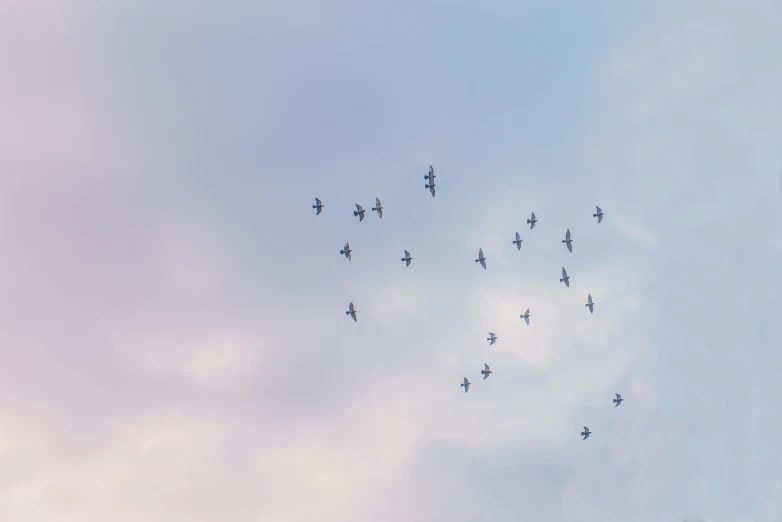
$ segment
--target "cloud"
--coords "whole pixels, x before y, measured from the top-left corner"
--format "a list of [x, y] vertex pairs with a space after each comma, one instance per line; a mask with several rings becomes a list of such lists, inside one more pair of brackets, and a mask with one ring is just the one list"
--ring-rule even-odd
[[[595, 9], [459, 8], [444, 17], [437, 6], [401, 6], [396, 14], [351, 8], [211, 6], [151, 12], [152, 3], [133, 3], [109, 11], [81, 1], [76, 11], [19, 2], [0, 6], [0, 23], [18, 46], [4, 46], [9, 82], [0, 91], [7, 129], [0, 134], [0, 233], [0, 519], [37, 521], [386, 520], [679, 520], [708, 506], [707, 520], [774, 519], [780, 510], [774, 435], [774, 350], [776, 297], [774, 225], [779, 202], [761, 194], [777, 166], [774, 51], [775, 3], [754, 2], [767, 19], [712, 4], [706, 19], [696, 8], [619, 6], [607, 20]], [[387, 209], [383, 218], [356, 223], [350, 207], [379, 196]], [[431, 162], [442, 189], [434, 200], [422, 187]], [[346, 238], [356, 250], [350, 265], [337, 254]], [[309, 207], [312, 195], [323, 198], [327, 209], [316, 218]], [[480, 246], [488, 256], [488, 271], [473, 263]], [[360, 313], [356, 324], [343, 314], [352, 299]], [[560, 243], [566, 228], [574, 234], [573, 254]], [[590, 217], [597, 203], [607, 212], [600, 226]], [[572, 277], [570, 289], [557, 282], [563, 265]], [[596, 433], [586, 442], [577, 435], [585, 423]], [[541, 222], [531, 231], [524, 221], [533, 210]], [[409, 268], [399, 261], [404, 248], [416, 258]], [[596, 300], [594, 315], [583, 307], [588, 293]], [[467, 395], [458, 386], [465, 375], [474, 383]], [[529, 307], [533, 316], [529, 327], [518, 316]], [[618, 409], [610, 402], [616, 391], [626, 399]], [[517, 230], [524, 241], [519, 252], [511, 243]], [[490, 330], [500, 338], [493, 347], [485, 339]], [[484, 362], [495, 372], [482, 381]]]

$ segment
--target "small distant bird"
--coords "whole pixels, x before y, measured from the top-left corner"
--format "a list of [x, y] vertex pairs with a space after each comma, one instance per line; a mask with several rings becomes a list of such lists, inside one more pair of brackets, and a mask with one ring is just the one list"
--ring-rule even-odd
[[321, 201], [317, 198], [315, 198], [316, 204], [311, 207], [316, 210], [316, 215], [319, 215], [322, 211], [322, 209], [324, 206]]
[[346, 241], [345, 245], [343, 250], [340, 250], [340, 254], [345, 256], [348, 260], [348, 261], [352, 261], [351, 252], [353, 251], [350, 249], [349, 242]]
[[357, 210], [353, 212], [354, 216], [359, 216], [360, 221], [363, 221], [364, 217], [365, 211], [360, 205], [357, 204], [355, 205]]
[[518, 232], [515, 233], [516, 240], [512, 242], [516, 245], [518, 250], [520, 250], [522, 241]]
[[484, 370], [480, 371], [482, 372], [480, 373], [484, 375], [483, 379], [485, 380], [491, 373], [493, 373], [490, 369], [490, 367], [486, 364], [484, 364]]
[[529, 322], [530, 314], [530, 309], [527, 309], [525, 313], [525, 314], [519, 316], [524, 319], [527, 325], [529, 325], [530, 321]]
[[350, 310], [346, 311], [346, 315], [350, 315], [353, 318], [354, 322], [357, 322], [357, 315], [356, 317], [357, 312], [354, 307], [354, 306], [353, 302], [350, 302], [349, 309]]
[[488, 259], [484, 257], [482, 250], [480, 247], [479, 252], [479, 257], [474, 261], [477, 263], [479, 262], [484, 269], [486, 269], [486, 265], [485, 260]]
[[586, 440], [590, 435], [591, 433], [588, 427], [584, 426], [584, 431], [580, 434], [584, 437], [583, 438], [582, 440]]
[[382, 218], [382, 212], [383, 208], [379, 199], [379, 198], [376, 197], [376, 207], [372, 207], [372, 211], [377, 211], [379, 218]]
[[470, 383], [466, 377], [464, 377], [464, 381], [460, 386], [464, 387], [465, 391], [465, 393], [467, 393], [470, 385]]
[[596, 213], [592, 215], [594, 216], [592, 217], [597, 217], [598, 221], [598, 223], [601, 223], [604, 214], [603, 213], [602, 209], [598, 206], [596, 206]]
[[620, 394], [616, 393], [616, 398], [612, 400], [615, 404], [615, 407], [618, 407], [621, 403], [623, 400], [623, 399]]
[[495, 334], [490, 332], [490, 334], [489, 332], [490, 337], [486, 339], [489, 340], [491, 345], [495, 344], [497, 338]]
[[531, 214], [531, 218], [527, 219], [527, 223], [530, 224], [530, 229], [533, 229], [538, 221], [536, 218], [535, 214], [533, 211]]
[[400, 260], [404, 262], [405, 262], [407, 267], [408, 266], [409, 266], [413, 258], [411, 257], [409, 252], [405, 250], [404, 253], [405, 253], [405, 257]]
[[589, 308], [590, 313], [593, 313], [594, 303], [592, 299], [591, 294], [588, 294], [588, 300], [585, 306]]
[[569, 251], [572, 253], [572, 244], [571, 233], [569, 229], [567, 229], [566, 232], [565, 239], [561, 242], [566, 244]]
[[564, 282], [567, 288], [568, 287], [569, 289], [569, 277], [564, 267], [562, 267], [562, 277], [560, 280], [560, 282]]
[[429, 169], [429, 174], [425, 175], [425, 179], [429, 181], [424, 187], [429, 189], [433, 197], [435, 197], [435, 176], [433, 167], [430, 164]]

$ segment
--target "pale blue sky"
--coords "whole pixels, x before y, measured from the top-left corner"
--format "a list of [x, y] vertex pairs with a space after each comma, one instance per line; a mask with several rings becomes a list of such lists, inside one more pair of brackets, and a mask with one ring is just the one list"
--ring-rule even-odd
[[[0, 519], [36, 522], [196, 522], [425, 521], [652, 522], [696, 518], [709, 522], [782, 521], [780, 433], [780, 308], [782, 120], [782, 5], [774, 1], [545, 3], [506, 2], [198, 2], [9, 0], [0, 8], [0, 319]], [[378, 196], [386, 210], [359, 223], [351, 214], [355, 202], [369, 209]], [[437, 198], [423, 188], [429, 163], [437, 169]], [[337, 253], [347, 239], [354, 249], [352, 264]], [[360, 315], [356, 325], [343, 313], [352, 299]], [[572, 255], [560, 242], [567, 227], [574, 235]], [[557, 281], [563, 265], [573, 278], [569, 290]], [[481, 246], [488, 260], [488, 271], [473, 263]], [[533, 210], [541, 221], [532, 232], [524, 222]], [[607, 215], [599, 226], [591, 216], [597, 203]], [[597, 303], [593, 316], [582, 306], [590, 292]], [[310, 207], [316, 195], [326, 206], [318, 217]], [[595, 434], [586, 442], [578, 435], [585, 423]], [[616, 410], [610, 401], [616, 391], [627, 400]], [[415, 259], [407, 269], [400, 260], [406, 248]], [[466, 375], [474, 384], [466, 396], [459, 384]], [[511, 243], [517, 230], [524, 240], [520, 253]], [[491, 348], [485, 340], [491, 330], [500, 338]], [[483, 362], [495, 373], [481, 382]], [[530, 327], [518, 316], [531, 307]]]

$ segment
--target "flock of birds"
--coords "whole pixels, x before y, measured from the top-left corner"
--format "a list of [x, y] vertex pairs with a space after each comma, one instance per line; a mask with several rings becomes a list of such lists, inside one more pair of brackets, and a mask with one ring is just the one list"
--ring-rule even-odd
[[[425, 186], [435, 198], [435, 175], [433, 167], [429, 165], [429, 173], [424, 177], [428, 182]], [[573, 249], [572, 245], [573, 241], [570, 230], [567, 228], [563, 242], [566, 246], [568, 251], [572, 253]], [[356, 204], [356, 209], [353, 213], [354, 217], [358, 217], [359, 221], [363, 221], [366, 211], [361, 205]], [[566, 287], [570, 288], [570, 277], [564, 267], [562, 267], [560, 282], [564, 283]], [[344, 255], [348, 261], [352, 261], [350, 245], [346, 240], [345, 246], [340, 251], [340, 255]], [[353, 302], [349, 302], [348, 311], [344, 312], [357, 322], [357, 312]], [[479, 248], [478, 258], [474, 261], [486, 269], [486, 259], [481, 248]], [[377, 213], [382, 220], [383, 210], [380, 200], [376, 196], [376, 206], [372, 207], [372, 211]], [[584, 306], [588, 308], [590, 313], [594, 312], [595, 303], [592, 298], [591, 294], [587, 294], [587, 302]], [[531, 231], [539, 221], [533, 211], [527, 221]], [[318, 216], [322, 212], [324, 205], [320, 199], [315, 198], [316, 204], [312, 206]], [[602, 222], [604, 214], [600, 207], [596, 206], [596, 211], [593, 215], [598, 224]], [[413, 258], [408, 251], [404, 249], [404, 257], [400, 261], [405, 262], [405, 266], [409, 267]], [[484, 380], [493, 373], [488, 364], [484, 364], [484, 368], [481, 372]], [[517, 231], [513, 242], [519, 251], [523, 241]], [[530, 323], [530, 309], [527, 309], [524, 314], [520, 316], [528, 326]], [[464, 388], [464, 392], [467, 393], [471, 384], [467, 377], [464, 377], [463, 382], [460, 386]], [[622, 403], [623, 399], [619, 393], [615, 393], [614, 403], [616, 408]], [[489, 345], [494, 345], [498, 338], [495, 333], [489, 332]], [[584, 425], [584, 430], [581, 435], [585, 441], [592, 433], [588, 427]]]

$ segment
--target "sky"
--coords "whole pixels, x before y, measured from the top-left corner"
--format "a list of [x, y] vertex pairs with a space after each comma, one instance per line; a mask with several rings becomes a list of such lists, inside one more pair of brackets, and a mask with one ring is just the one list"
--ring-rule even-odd
[[[773, 0], [618, 2], [306, 1], [0, 0], [0, 520], [34, 522], [312, 522], [635, 521], [782, 522], [780, 350], [782, 169], [782, 4]], [[369, 209], [379, 196], [385, 215], [352, 216], [354, 203]], [[430, 163], [437, 173], [437, 197], [423, 188]], [[354, 250], [350, 264], [338, 253], [347, 239]], [[568, 227], [574, 238], [572, 254], [560, 243]], [[359, 311], [357, 324], [344, 315], [351, 300]], [[488, 260], [485, 272], [474, 261], [480, 247]], [[558, 282], [563, 265], [571, 276], [570, 289]], [[532, 211], [540, 221], [533, 231], [524, 222]], [[592, 217], [596, 204], [606, 213], [599, 226]], [[311, 207], [316, 196], [326, 205], [318, 217]], [[594, 315], [583, 307], [588, 293], [595, 299]], [[415, 258], [407, 269], [401, 261], [405, 248]], [[586, 442], [578, 435], [586, 424], [594, 433]], [[459, 385], [466, 375], [473, 383], [467, 395]], [[517, 230], [524, 241], [519, 252], [512, 243]], [[495, 372], [481, 381], [484, 362]], [[530, 307], [530, 326], [518, 317]], [[626, 400], [614, 409], [614, 392]]]

